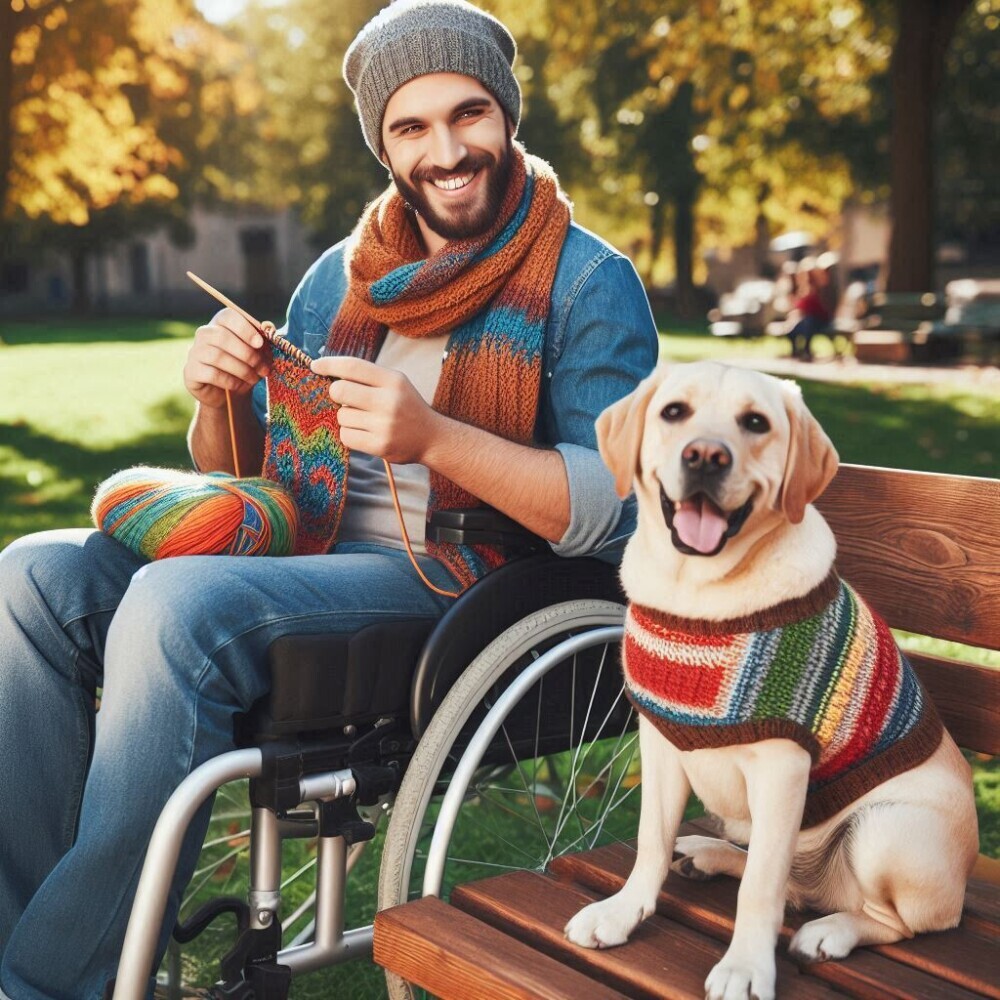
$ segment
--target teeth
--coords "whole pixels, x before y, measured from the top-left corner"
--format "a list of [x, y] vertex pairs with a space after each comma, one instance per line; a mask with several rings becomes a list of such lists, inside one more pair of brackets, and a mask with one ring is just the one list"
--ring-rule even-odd
[[438, 188], [444, 190], [457, 190], [465, 186], [470, 183], [475, 175], [471, 173], [460, 177], [455, 177], [442, 180], [433, 180], [432, 183]]

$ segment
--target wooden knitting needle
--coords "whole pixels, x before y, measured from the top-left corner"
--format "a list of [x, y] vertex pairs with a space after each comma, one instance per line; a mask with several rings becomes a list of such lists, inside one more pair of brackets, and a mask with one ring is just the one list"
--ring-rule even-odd
[[277, 334], [273, 324], [269, 322], [261, 323], [222, 293], [189, 270], [186, 275], [195, 283], [215, 299], [240, 315], [259, 331], [270, 343], [278, 347], [307, 368], [311, 365], [312, 358]]
[[219, 291], [191, 271], [187, 271], [186, 274], [190, 279], [219, 302], [238, 313], [258, 330], [263, 332], [263, 324], [261, 323]]

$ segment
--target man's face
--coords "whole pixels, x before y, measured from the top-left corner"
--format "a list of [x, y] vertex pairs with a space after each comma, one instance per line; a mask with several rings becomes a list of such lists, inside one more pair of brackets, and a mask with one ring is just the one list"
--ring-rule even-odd
[[388, 101], [382, 125], [383, 157], [403, 198], [419, 213], [421, 223], [446, 240], [470, 239], [481, 235], [494, 223], [509, 182], [512, 152], [511, 138], [503, 108], [476, 79], [456, 74], [438, 73], [417, 77], [400, 87]]

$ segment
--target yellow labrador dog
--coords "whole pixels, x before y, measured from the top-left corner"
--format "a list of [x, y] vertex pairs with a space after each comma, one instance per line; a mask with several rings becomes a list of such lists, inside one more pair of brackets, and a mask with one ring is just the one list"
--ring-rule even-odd
[[[792, 383], [712, 362], [660, 367], [631, 394], [601, 414], [597, 426], [599, 447], [623, 498], [634, 488], [638, 498], [638, 528], [625, 553], [620, 575], [629, 600], [623, 655], [628, 693], [639, 711], [643, 781], [636, 864], [620, 893], [582, 909], [566, 926], [568, 939], [586, 948], [619, 946], [651, 912], [669, 868], [697, 880], [724, 873], [742, 879], [732, 942], [704, 984], [709, 1000], [767, 1000], [775, 991], [775, 948], [786, 902], [829, 914], [805, 924], [790, 943], [793, 954], [808, 962], [843, 957], [858, 945], [885, 943], [957, 925], [979, 842], [969, 767], [941, 723], [887, 629], [833, 570], [836, 540], [812, 502], [836, 474], [838, 455]], [[719, 821], [725, 839], [675, 836], [691, 789]]]

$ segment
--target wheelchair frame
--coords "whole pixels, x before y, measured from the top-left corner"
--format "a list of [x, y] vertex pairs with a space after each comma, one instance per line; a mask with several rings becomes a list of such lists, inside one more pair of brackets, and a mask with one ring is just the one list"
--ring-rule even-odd
[[[214, 912], [237, 912], [240, 931], [236, 947], [223, 960], [224, 996], [267, 1000], [287, 998], [291, 976], [371, 955], [373, 926], [345, 929], [344, 913], [349, 844], [369, 839], [375, 830], [357, 814], [357, 804], [372, 805], [397, 792], [414, 743], [399, 739], [384, 713], [362, 713], [372, 728], [356, 741], [357, 727], [348, 714], [331, 729], [329, 708], [319, 708], [323, 729], [311, 731], [322, 739], [302, 739], [302, 725], [290, 725], [280, 694], [291, 686], [280, 672], [295, 660], [296, 639], [291, 644], [272, 660], [273, 693], [259, 706], [265, 735], [254, 734], [258, 745], [232, 751], [199, 766], [174, 792], [161, 813], [150, 842], [111, 995], [117, 1000], [142, 1000], [148, 990], [170, 886], [186, 829], [202, 803], [225, 783], [245, 778], [251, 781], [250, 885], [248, 903], [224, 899]], [[534, 679], [589, 642], [618, 642], [620, 626], [605, 627], [624, 613], [615, 570], [610, 564], [591, 559], [564, 559], [545, 553], [510, 562], [468, 590], [435, 626], [422, 646], [406, 707], [411, 735], [419, 740], [460, 672], [500, 633], [533, 612], [577, 597], [596, 605], [608, 597], [592, 627], [543, 654], [500, 698], [488, 719], [500, 723]], [[304, 803], [313, 803], [314, 817], [308, 830], [319, 833], [314, 937], [310, 943], [281, 948], [280, 894], [282, 834], [302, 836], [301, 814], [288, 817]], [[493, 737], [484, 731], [472, 740], [461, 766], [471, 775]], [[351, 759], [355, 746], [376, 743], [390, 754], [367, 753], [358, 764]], [[443, 860], [436, 858], [437, 884], [425, 883], [425, 891], [439, 892]], [[446, 850], [448, 835], [435, 832], [435, 852]], [[318, 666], [330, 682], [329, 665]], [[460, 803], [460, 791], [450, 797]]]

